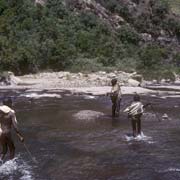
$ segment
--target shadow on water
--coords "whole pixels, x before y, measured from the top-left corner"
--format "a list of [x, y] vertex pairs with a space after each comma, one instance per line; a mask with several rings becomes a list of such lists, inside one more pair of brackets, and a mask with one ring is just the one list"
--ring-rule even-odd
[[[156, 97], [142, 96], [143, 103], [152, 101], [159, 117], [162, 117], [165, 111], [171, 119], [159, 123], [150, 108], [146, 111], [142, 121], [144, 135], [136, 139], [132, 138], [131, 133], [131, 127], [126, 115], [122, 111], [119, 118], [111, 119], [111, 101], [106, 97], [87, 97], [82, 95], [78, 96], [67, 96], [67, 93], [61, 94], [63, 98], [45, 98], [33, 99], [29, 97], [19, 97], [23, 92], [8, 92], [12, 96], [16, 96], [14, 104], [20, 126], [25, 136], [27, 145], [32, 153], [38, 161], [37, 165], [33, 163], [22, 145], [15, 136], [17, 156], [13, 161], [8, 161], [4, 164], [0, 166], [0, 175], [1, 179], [12, 179], [65, 180], [124, 180], [128, 179], [133, 180], [176, 180], [180, 178], [180, 166], [179, 162], [180, 142], [179, 115], [180, 99], [163, 99]], [[123, 97], [122, 110], [131, 102], [132, 96], [127, 95]], [[90, 115], [78, 119], [79, 112], [88, 112]], [[5, 92], [0, 92], [3, 97]]]

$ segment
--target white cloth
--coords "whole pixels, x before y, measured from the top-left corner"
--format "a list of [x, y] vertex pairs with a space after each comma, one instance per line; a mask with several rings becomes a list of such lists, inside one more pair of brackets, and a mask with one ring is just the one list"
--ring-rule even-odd
[[143, 108], [143, 104], [140, 102], [134, 102], [123, 111], [128, 113], [128, 115], [132, 115], [133, 116], [138, 114], [142, 114], [144, 112]]
[[15, 112], [13, 111], [15, 110], [13, 110], [9, 107], [5, 105], [1, 105], [0, 107], [0, 111], [1, 111], [6, 114], [10, 112], [11, 111]]
[[[0, 112], [1, 110], [4, 114], [5, 112], [5, 118], [10, 118], [11, 116], [13, 127], [17, 129], [18, 128], [17, 123], [16, 114], [15, 116], [15, 111], [9, 107], [5, 105], [1, 105], [0, 108]], [[0, 131], [2, 131], [1, 128], [1, 123], [0, 126]]]

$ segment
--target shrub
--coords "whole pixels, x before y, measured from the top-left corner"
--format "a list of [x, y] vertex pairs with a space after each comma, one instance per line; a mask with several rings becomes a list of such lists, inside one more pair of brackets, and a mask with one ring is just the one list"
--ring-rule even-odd
[[142, 74], [145, 80], [150, 80], [157, 79], [159, 81], [162, 79], [170, 79], [171, 81], [175, 81], [175, 78], [174, 71], [171, 67], [165, 66], [161, 67], [158, 68], [160, 69], [156, 69], [152, 70], [153, 69], [146, 71], [148, 70], [145, 70], [137, 71]]
[[156, 69], [160, 67], [163, 63], [163, 59], [167, 57], [167, 50], [158, 46], [150, 45], [146, 47], [141, 50], [140, 49], [139, 56], [140, 60], [138, 65], [138, 69], [145, 69], [147, 70], [152, 69]]
[[123, 25], [118, 31], [118, 36], [121, 41], [121, 42], [126, 43], [138, 44], [138, 43], [140, 39], [140, 38], [137, 32], [131, 27], [127, 25]]
[[80, 22], [84, 24], [86, 28], [92, 28], [96, 26], [97, 26], [97, 16], [95, 14], [88, 12], [90, 13], [86, 12], [87, 13], [83, 12], [82, 12], [79, 17], [80, 18]]
[[100, 68], [101, 70], [103, 66], [99, 61], [98, 63], [98, 59], [94, 59], [82, 58], [77, 58], [79, 59], [75, 59], [73, 62], [72, 66], [70, 68], [71, 71], [74, 72], [95, 72], [100, 70]]
[[173, 59], [173, 62], [177, 68], [180, 68], [180, 52], [176, 53], [176, 54]]

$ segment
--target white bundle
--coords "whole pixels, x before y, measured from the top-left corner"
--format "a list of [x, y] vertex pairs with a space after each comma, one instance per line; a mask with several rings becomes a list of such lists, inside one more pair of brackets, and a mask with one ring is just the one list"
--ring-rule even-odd
[[132, 116], [143, 113], [144, 112], [143, 108], [143, 104], [140, 102], [134, 102], [123, 111], [128, 113], [128, 115], [132, 115]]

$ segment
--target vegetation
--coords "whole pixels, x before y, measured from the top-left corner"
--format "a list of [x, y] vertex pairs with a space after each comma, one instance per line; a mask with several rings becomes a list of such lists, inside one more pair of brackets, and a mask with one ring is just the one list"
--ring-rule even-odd
[[172, 0], [174, 1], [170, 0], [169, 1], [169, 3], [173, 12], [180, 15], [180, 0]]
[[[17, 74], [32, 73], [42, 70], [52, 70], [56, 71], [61, 70], [84, 71], [110, 70], [115, 69], [130, 71], [138, 71], [144, 73], [155, 70], [162, 72], [171, 64], [171, 69], [178, 71], [179, 63], [179, 54], [174, 55], [172, 62], [165, 61], [168, 57], [169, 50], [165, 47], [162, 47], [156, 43], [148, 45], [139, 49], [141, 39], [138, 33], [148, 28], [151, 23], [153, 27], [152, 31], [161, 27], [169, 28], [172, 24], [176, 25], [173, 32], [178, 33], [180, 25], [173, 18], [162, 22], [164, 18], [169, 10], [169, 6], [165, 2], [162, 7], [162, 0], [159, 0], [154, 6], [153, 11], [154, 16], [150, 22], [144, 20], [145, 16], [139, 19], [133, 27], [129, 25], [122, 25], [116, 32], [112, 31], [108, 24], [103, 21], [90, 11], [86, 12], [82, 11], [76, 13], [64, 5], [61, 0], [47, 0], [44, 6], [37, 4], [30, 0], [7, 0], [0, 0], [0, 71], [11, 70]], [[119, 6], [117, 0], [110, 0], [108, 1], [102, 1], [105, 7], [111, 11], [122, 15], [127, 21], [131, 22], [132, 18], [126, 6]]]

